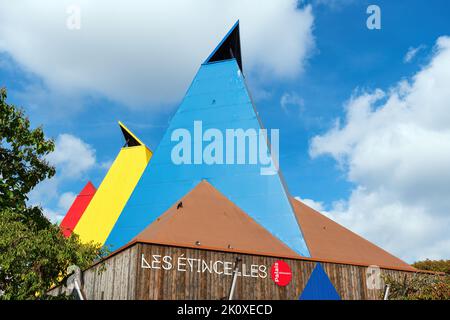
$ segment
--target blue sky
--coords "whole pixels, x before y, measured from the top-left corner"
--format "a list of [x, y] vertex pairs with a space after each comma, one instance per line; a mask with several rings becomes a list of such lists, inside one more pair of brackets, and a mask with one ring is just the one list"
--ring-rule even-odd
[[[282, 167], [292, 193], [308, 198], [317, 199], [329, 203], [339, 198], [348, 196], [352, 188], [341, 171], [336, 170], [336, 163], [329, 158], [311, 159], [307, 151], [310, 138], [329, 129], [335, 119], [343, 114], [343, 104], [356, 88], [369, 89], [387, 89], [400, 79], [414, 74], [427, 59], [427, 55], [439, 36], [450, 32], [450, 24], [442, 7], [430, 5], [439, 3], [450, 10], [450, 6], [442, 1], [431, 1], [429, 6], [424, 6], [421, 1], [381, 1], [375, 2], [382, 8], [382, 27], [380, 31], [370, 30], [365, 27], [365, 8], [374, 1], [354, 1], [337, 8], [323, 5], [315, 7], [315, 17], [314, 32], [316, 48], [308, 62], [304, 75], [299, 79], [290, 83], [277, 86], [278, 95], [274, 100], [257, 103], [266, 126], [285, 128], [281, 142], [285, 144], [281, 149], [283, 158]], [[295, 92], [304, 100], [304, 107], [298, 117], [281, 114], [272, 107], [283, 92]], [[424, 44], [428, 49], [418, 53], [413, 63], [403, 64], [404, 56], [410, 47], [416, 47]]]
[[[389, 138], [399, 142], [388, 145], [397, 151], [417, 143], [417, 154], [399, 155], [395, 161], [403, 166], [383, 165], [386, 158], [377, 158], [390, 149], [377, 150], [375, 138], [405, 123], [397, 112], [404, 104], [392, 105], [389, 99], [399, 95], [413, 112], [416, 107], [412, 100], [417, 92], [434, 96], [442, 93], [441, 86], [421, 91], [414, 79], [429, 76], [423, 70], [437, 68], [436, 84], [450, 78], [446, 41], [437, 42], [440, 37], [450, 36], [450, 4], [444, 0], [420, 1], [402, 1], [312, 0], [301, 2], [296, 9], [294, 1], [286, 0], [257, 8], [252, 1], [244, 2], [243, 6], [211, 4], [188, 8], [176, 1], [170, 9], [153, 2], [157, 12], [167, 14], [167, 20], [144, 15], [150, 5], [138, 1], [107, 8], [99, 1], [98, 6], [82, 1], [63, 2], [57, 6], [43, 2], [42, 7], [20, 6], [28, 1], [0, 5], [0, 66], [0, 86], [8, 87], [8, 101], [25, 108], [35, 126], [43, 124], [46, 134], [61, 144], [74, 143], [72, 158], [85, 154], [88, 160], [65, 159], [61, 154], [52, 158], [60, 171], [55, 181], [37, 190], [31, 198], [43, 206], [53, 218], [61, 215], [89, 178], [97, 187], [124, 142], [116, 121], [121, 120], [152, 149], [156, 148], [168, 123], [197, 68], [237, 18], [241, 21], [242, 46], [244, 71], [263, 123], [268, 128], [280, 128], [280, 164], [291, 193], [388, 250], [409, 261], [424, 258], [448, 258], [450, 254], [448, 200], [444, 199], [449, 186], [438, 177], [425, 183], [437, 199], [418, 201], [425, 190], [411, 188], [422, 182], [400, 178], [398, 183], [385, 183], [374, 178], [412, 168], [406, 177], [413, 176], [418, 172], [408, 159], [420, 159], [431, 143], [421, 144], [424, 137], [407, 134], [413, 142], [404, 143], [394, 135]], [[78, 2], [81, 9], [81, 30], [68, 30], [64, 26], [67, 5]], [[434, 157], [416, 165], [426, 173], [434, 167], [446, 172], [448, 153], [438, 151]], [[372, 3], [381, 8], [381, 30], [369, 30], [366, 26], [367, 8]], [[448, 134], [450, 127], [435, 121], [424, 125], [415, 120], [408, 122], [433, 134]], [[349, 116], [349, 110], [369, 107], [359, 124], [366, 127], [361, 135]], [[360, 159], [367, 154], [374, 163], [369, 166], [360, 163]], [[412, 87], [405, 94], [399, 87], [403, 79]], [[374, 119], [385, 114], [387, 118], [381, 127]], [[375, 141], [375, 146], [364, 154], [368, 141]], [[402, 224], [411, 212], [411, 226]], [[435, 147], [445, 150], [448, 145], [444, 143]], [[127, 25], [134, 16], [136, 26]], [[377, 96], [376, 89], [382, 90], [384, 95]], [[204, 10], [215, 17], [205, 17]], [[445, 103], [438, 111], [445, 113]], [[335, 127], [336, 119], [340, 119], [340, 126]], [[157, 51], [171, 53], [158, 55]]]

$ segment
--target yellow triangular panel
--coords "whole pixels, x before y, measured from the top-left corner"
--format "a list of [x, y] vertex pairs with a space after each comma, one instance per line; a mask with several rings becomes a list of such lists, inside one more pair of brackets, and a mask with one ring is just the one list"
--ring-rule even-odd
[[[120, 122], [119, 123], [128, 145], [122, 148], [111, 166], [93, 198], [86, 209], [82, 217], [75, 228], [74, 233], [78, 234], [82, 242], [86, 243], [92, 241], [103, 245], [115, 224], [141, 176], [143, 172], [150, 160], [152, 153], [133, 133]], [[129, 146], [127, 136], [133, 139], [133, 146]]]

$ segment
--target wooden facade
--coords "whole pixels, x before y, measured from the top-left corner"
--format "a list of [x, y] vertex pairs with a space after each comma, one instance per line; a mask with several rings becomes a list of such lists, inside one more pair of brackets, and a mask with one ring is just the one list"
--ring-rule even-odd
[[[216, 299], [227, 299], [232, 284], [233, 276], [232, 268], [237, 257], [241, 259], [239, 266], [240, 274], [237, 278], [234, 296], [236, 300], [254, 299], [258, 300], [285, 299], [298, 299], [317, 263], [320, 263], [342, 299], [351, 300], [381, 299], [384, 289], [383, 283], [376, 289], [369, 289], [366, 282], [366, 274], [368, 267], [356, 265], [308, 260], [292, 259], [191, 248], [145, 243], [136, 243], [110, 256], [83, 272], [82, 279], [82, 292], [87, 300], [128, 299], [185, 299], [189, 300]], [[287, 286], [279, 286], [271, 279], [271, 266], [278, 260], [282, 260], [288, 264], [292, 272], [292, 279]], [[414, 272], [381, 268], [381, 275], [387, 275], [402, 280], [406, 277], [413, 276]], [[67, 291], [64, 286], [52, 289], [51, 294], [55, 295]]]

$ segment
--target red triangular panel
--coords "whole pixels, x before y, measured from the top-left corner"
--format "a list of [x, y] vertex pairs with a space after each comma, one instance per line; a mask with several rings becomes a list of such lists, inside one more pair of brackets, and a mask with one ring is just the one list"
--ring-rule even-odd
[[93, 197], [95, 195], [96, 189], [93, 184], [89, 181], [81, 191], [76, 198], [66, 214], [60, 225], [60, 227], [65, 237], [69, 237], [73, 231]]

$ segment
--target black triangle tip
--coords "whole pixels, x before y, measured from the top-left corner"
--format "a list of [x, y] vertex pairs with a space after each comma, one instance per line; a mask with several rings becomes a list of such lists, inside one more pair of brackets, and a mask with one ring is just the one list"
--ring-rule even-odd
[[125, 140], [125, 143], [124, 147], [128, 147], [144, 145], [123, 123], [119, 121], [119, 125]]
[[210, 55], [206, 60], [205, 63], [208, 63], [231, 59], [235, 58], [242, 72], [242, 62], [240, 41], [239, 20], [236, 21], [236, 22], [219, 44]]

